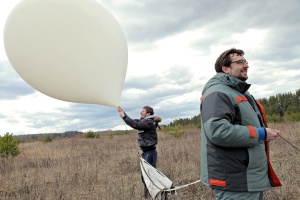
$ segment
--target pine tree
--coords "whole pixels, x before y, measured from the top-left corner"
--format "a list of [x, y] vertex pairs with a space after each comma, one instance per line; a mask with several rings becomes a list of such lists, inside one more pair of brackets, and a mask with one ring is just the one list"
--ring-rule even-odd
[[19, 142], [19, 140], [13, 137], [13, 134], [6, 133], [3, 137], [0, 137], [0, 156], [6, 158], [10, 156], [12, 156], [14, 157], [20, 154], [21, 153], [18, 146]]

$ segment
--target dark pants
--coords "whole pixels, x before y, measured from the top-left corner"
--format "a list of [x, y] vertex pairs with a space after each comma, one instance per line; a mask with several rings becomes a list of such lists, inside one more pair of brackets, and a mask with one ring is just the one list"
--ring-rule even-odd
[[142, 153], [142, 158], [144, 159], [155, 168], [156, 168], [157, 154], [157, 152], [155, 148], [154, 150], [152, 150], [145, 152]]
[[[152, 150], [145, 152], [142, 153], [142, 158], [144, 159], [151, 165], [155, 168], [156, 168], [157, 154], [157, 152], [155, 148], [154, 150]], [[149, 196], [149, 193], [144, 181], [143, 176], [140, 177], [142, 177], [142, 181], [144, 185], [144, 189], [145, 197]]]

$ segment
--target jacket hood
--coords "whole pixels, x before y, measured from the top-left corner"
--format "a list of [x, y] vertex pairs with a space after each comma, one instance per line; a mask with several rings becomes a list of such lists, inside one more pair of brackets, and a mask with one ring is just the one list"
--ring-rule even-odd
[[249, 84], [234, 77], [228, 74], [222, 73], [218, 73], [210, 79], [205, 85], [202, 92], [202, 96], [204, 94], [206, 90], [212, 86], [220, 84], [225, 85], [226, 85], [233, 88], [243, 94], [250, 88], [251, 84]]
[[153, 116], [154, 121], [157, 122], [161, 122], [162, 121], [161, 117], [157, 116]]
[[158, 116], [151, 115], [144, 118], [140, 118], [142, 119], [146, 119], [151, 118], [156, 122], [161, 122], [162, 120], [162, 118]]

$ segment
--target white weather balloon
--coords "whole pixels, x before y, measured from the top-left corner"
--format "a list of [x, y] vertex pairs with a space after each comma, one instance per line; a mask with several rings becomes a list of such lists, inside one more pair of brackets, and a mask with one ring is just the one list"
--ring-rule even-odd
[[117, 107], [120, 103], [121, 93], [126, 74], [128, 53], [126, 40], [123, 32], [118, 22], [110, 12], [95, 0], [22, 0], [12, 11], [9, 15], [6, 22], [4, 30], [4, 44], [7, 56], [10, 62], [19, 75], [30, 85], [39, 91], [54, 98], [70, 102], [99, 104]]

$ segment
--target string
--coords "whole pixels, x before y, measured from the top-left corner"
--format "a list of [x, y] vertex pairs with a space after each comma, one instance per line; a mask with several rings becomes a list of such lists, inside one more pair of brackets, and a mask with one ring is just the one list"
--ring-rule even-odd
[[279, 136], [283, 139], [294, 148], [299, 151], [300, 151], [300, 149], [294, 145], [282, 136], [278, 133]]
[[178, 186], [167, 190], [163, 190], [168, 192], [171, 191], [178, 190], [186, 187], [197, 183], [201, 181], [202, 180], [199, 180], [195, 181], [191, 183], [186, 184], [181, 186]]

